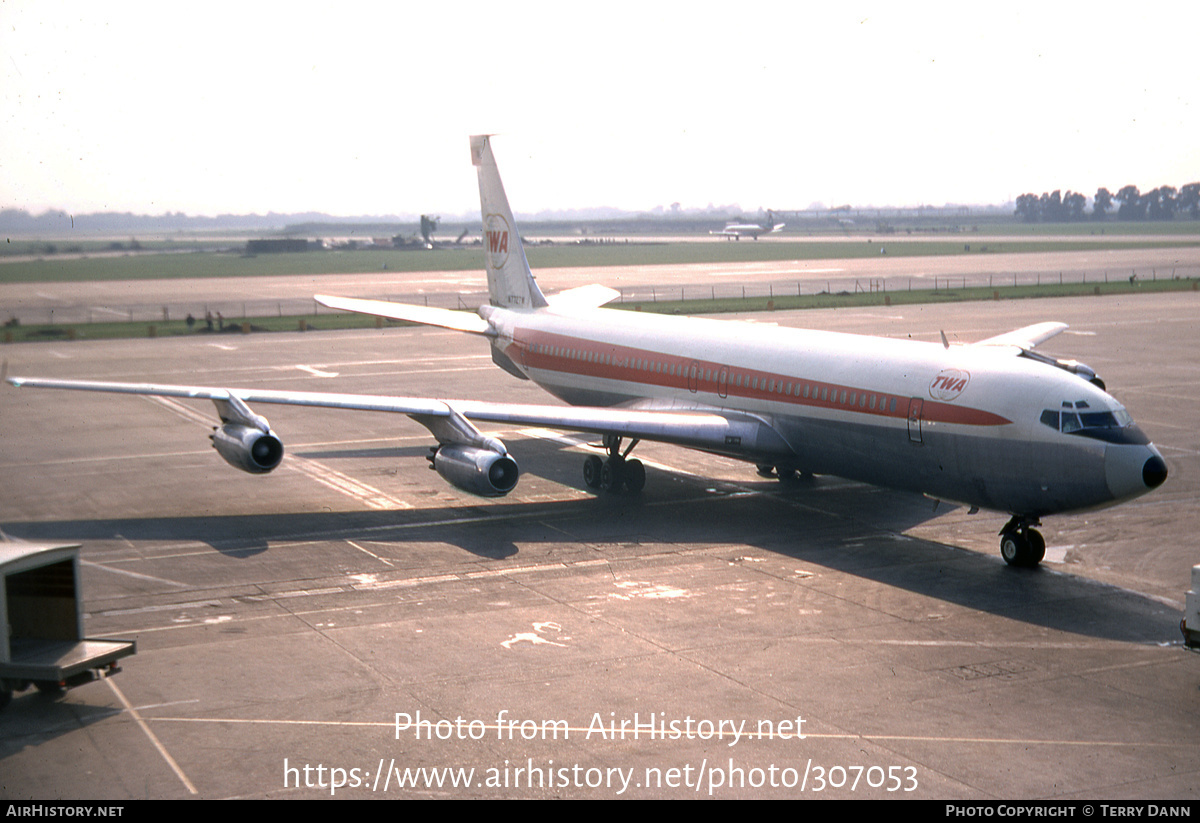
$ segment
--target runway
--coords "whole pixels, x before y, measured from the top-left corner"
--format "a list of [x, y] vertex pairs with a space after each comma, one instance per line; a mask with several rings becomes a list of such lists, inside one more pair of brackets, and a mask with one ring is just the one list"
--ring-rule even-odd
[[[223, 463], [207, 443], [213, 404], [0, 388], [0, 527], [11, 539], [82, 542], [88, 635], [137, 638], [138, 653], [114, 679], [77, 688], [57, 701], [26, 691], [0, 713], [0, 798], [565, 797], [1194, 799], [1200, 796], [1200, 657], [1182, 648], [1178, 626], [1200, 529], [1200, 294], [1163, 294], [763, 314], [750, 320], [844, 331], [969, 342], [1045, 319], [1072, 324], [1045, 351], [1091, 364], [1166, 456], [1171, 474], [1163, 488], [1118, 508], [1046, 520], [1047, 561], [1035, 572], [1005, 566], [995, 536], [1006, 519], [824, 476], [795, 488], [757, 477], [751, 466], [652, 443], [637, 446], [650, 471], [642, 495], [595, 496], [581, 482], [585, 438], [531, 429], [501, 433], [524, 473], [516, 490], [503, 500], [480, 500], [449, 486], [427, 467], [428, 431], [404, 417], [280, 407], [262, 409], [286, 444], [285, 465], [268, 477], [244, 475]], [[6, 345], [11, 374], [546, 402], [548, 396], [494, 367], [483, 344], [462, 334], [419, 328], [195, 339]]]

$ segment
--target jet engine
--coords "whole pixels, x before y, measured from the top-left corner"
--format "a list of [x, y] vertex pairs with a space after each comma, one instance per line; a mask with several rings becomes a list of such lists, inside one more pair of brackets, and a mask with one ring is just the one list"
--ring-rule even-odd
[[496, 497], [505, 495], [515, 487], [519, 476], [519, 470], [515, 461], [507, 454], [484, 448], [451, 443], [434, 447], [429, 457], [431, 467], [443, 478], [460, 489], [481, 496]]
[[1081, 377], [1106, 392], [1106, 386], [1104, 382], [1091, 367], [1072, 359], [1061, 359], [1028, 350], [1021, 351], [1021, 356], [1054, 366]]
[[228, 423], [216, 429], [210, 437], [216, 450], [226, 462], [243, 471], [255, 474], [264, 474], [270, 472], [279, 465], [283, 456], [283, 444], [270, 430], [264, 431], [258, 428], [237, 423]]
[[283, 458], [283, 444], [272, 431], [266, 418], [251, 411], [242, 400], [231, 393], [227, 398], [214, 398], [213, 401], [223, 424], [210, 435], [214, 449], [231, 465], [243, 471], [254, 474], [265, 474], [277, 467]]

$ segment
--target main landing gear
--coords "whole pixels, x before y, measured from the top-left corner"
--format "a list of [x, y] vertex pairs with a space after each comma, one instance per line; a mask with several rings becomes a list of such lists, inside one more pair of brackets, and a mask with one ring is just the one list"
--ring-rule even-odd
[[764, 478], [776, 478], [781, 482], [787, 484], [797, 483], [801, 481], [810, 481], [814, 478], [812, 472], [802, 471], [792, 466], [768, 464], [756, 464], [756, 471], [757, 475]]
[[644, 466], [639, 459], [627, 459], [628, 455], [640, 441], [635, 438], [624, 451], [620, 451], [621, 437], [614, 435], [604, 435], [604, 446], [609, 455], [605, 460], [594, 454], [586, 458], [583, 470], [585, 484], [592, 489], [615, 492], [619, 491], [622, 487], [632, 493], [639, 493], [645, 487], [646, 475]]
[[1041, 533], [1032, 527], [1040, 525], [1039, 519], [1014, 516], [1000, 532], [1000, 551], [1005, 562], [1012, 566], [1029, 568], [1036, 567], [1045, 556], [1045, 541]]

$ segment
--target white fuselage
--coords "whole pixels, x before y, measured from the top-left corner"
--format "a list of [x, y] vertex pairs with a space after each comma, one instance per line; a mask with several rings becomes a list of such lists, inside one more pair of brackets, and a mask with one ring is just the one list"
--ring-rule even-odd
[[1115, 399], [1077, 375], [1014, 354], [1010, 348], [944, 346], [932, 343], [604, 309], [568, 314], [550, 308], [532, 312], [484, 310], [499, 333], [496, 345], [526, 377], [573, 405], [738, 412], [765, 423], [772, 436], [708, 449], [761, 463], [921, 492], [929, 496], [1027, 516], [1103, 506], [1150, 490], [1141, 476], [1146, 461], [1159, 454], [1132, 424], [1088, 434], [1065, 433], [1041, 421], [1044, 412], [1077, 407], [1127, 417]]

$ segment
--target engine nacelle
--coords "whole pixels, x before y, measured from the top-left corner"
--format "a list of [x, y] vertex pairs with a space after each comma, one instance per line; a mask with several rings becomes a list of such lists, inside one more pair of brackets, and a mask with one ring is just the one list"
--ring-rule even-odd
[[456, 487], [477, 495], [492, 497], [503, 496], [512, 490], [518, 481], [519, 471], [517, 464], [508, 454], [476, 447], [451, 443], [439, 446], [429, 458], [433, 468], [446, 480]]
[[1091, 367], [1072, 359], [1061, 359], [1028, 350], [1021, 352], [1021, 356], [1051, 365], [1081, 377], [1099, 388], [1103, 391], [1107, 390], [1104, 382]]
[[283, 456], [283, 444], [271, 431], [236, 423], [227, 423], [215, 430], [211, 436], [213, 446], [223, 459], [231, 465], [245, 472], [256, 474], [264, 474], [270, 472], [280, 464]]

